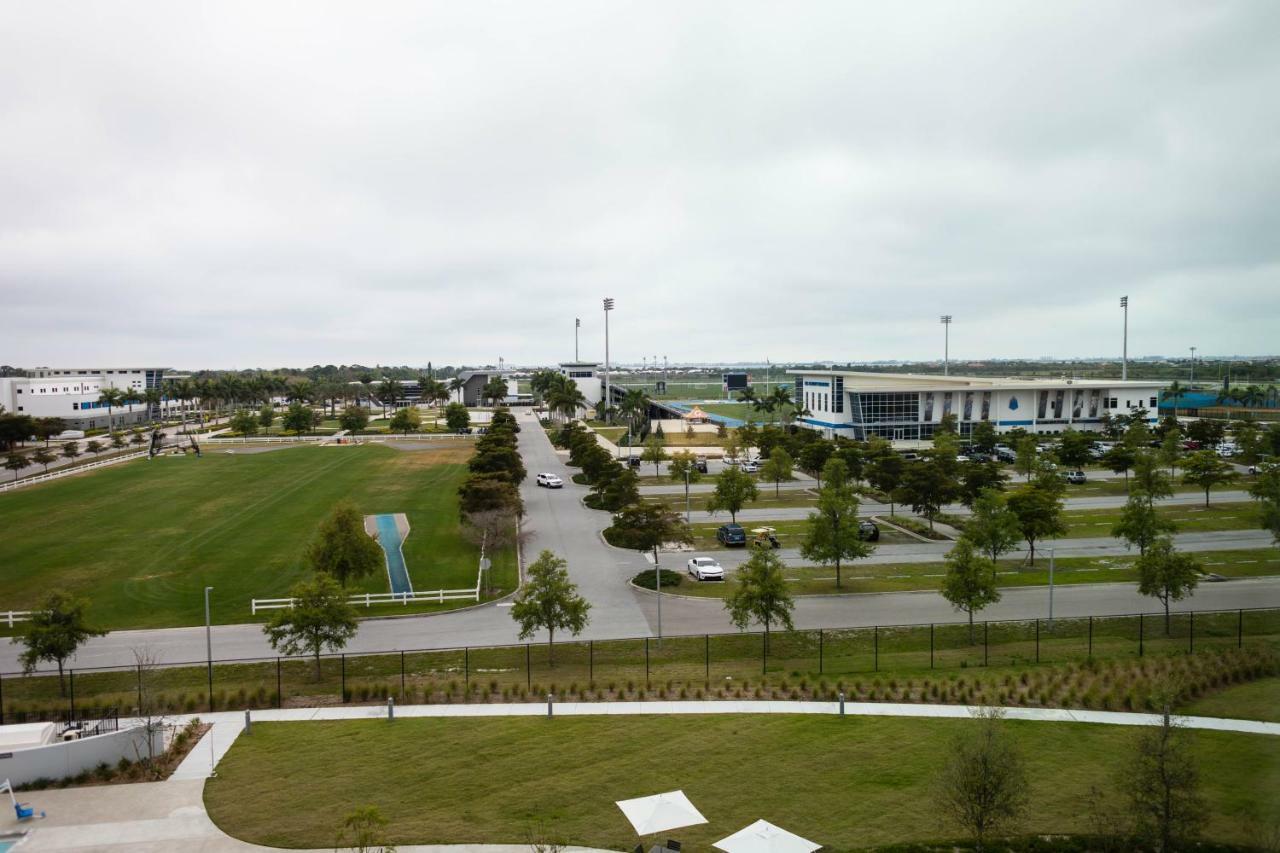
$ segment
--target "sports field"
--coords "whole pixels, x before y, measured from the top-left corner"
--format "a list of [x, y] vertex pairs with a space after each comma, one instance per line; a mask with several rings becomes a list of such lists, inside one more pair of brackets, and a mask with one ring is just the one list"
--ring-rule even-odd
[[[929, 787], [951, 739], [973, 722], [956, 720], [783, 715], [725, 715], [699, 716], [614, 716], [275, 723], [255, 724], [252, 737], [240, 736], [204, 790], [210, 816], [225, 832], [262, 845], [329, 846], [342, 816], [362, 805], [375, 805], [388, 820], [391, 839], [400, 844], [522, 843], [540, 823], [553, 840], [616, 850], [630, 849], [638, 839], [614, 801], [681, 788], [710, 822], [642, 840], [679, 839], [687, 849], [699, 850], [762, 817], [837, 851], [961, 836], [956, 829], [939, 822]], [[1121, 801], [1118, 778], [1131, 751], [1135, 731], [1124, 727], [1054, 722], [1009, 722], [1027, 762], [1031, 804], [1016, 833], [1083, 833], [1091, 831], [1087, 802], [1090, 786], [1097, 785], [1110, 803]], [[1214, 841], [1245, 843], [1280, 816], [1274, 796], [1280, 737], [1197, 731], [1189, 733], [1210, 817], [1204, 835]], [[428, 762], [405, 759], [425, 744], [431, 753]]]
[[[91, 622], [112, 629], [202, 624], [204, 586], [213, 586], [212, 615], [216, 623], [251, 621], [249, 599], [284, 596], [292, 583], [310, 574], [302, 555], [316, 528], [339, 500], [350, 499], [362, 514], [405, 512], [412, 527], [403, 550], [414, 589], [459, 588], [475, 585], [479, 550], [460, 536], [456, 492], [472, 449], [471, 442], [451, 441], [419, 451], [376, 446], [291, 447], [255, 453], [245, 448], [212, 448], [202, 457], [166, 457], [131, 463], [0, 495], [0, 564], [5, 567], [0, 609], [30, 609], [50, 587], [61, 587], [91, 599]], [[494, 554], [494, 580], [508, 589], [514, 580], [514, 554]], [[360, 592], [389, 592], [384, 570], [351, 589]]]

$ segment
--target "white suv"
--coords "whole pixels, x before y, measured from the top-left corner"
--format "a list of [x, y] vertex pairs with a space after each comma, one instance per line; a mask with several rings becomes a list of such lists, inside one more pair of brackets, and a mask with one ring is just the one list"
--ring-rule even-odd
[[536, 484], [541, 487], [554, 488], [561, 488], [563, 485], [563, 480], [558, 476], [552, 473], [545, 473], [539, 473], [536, 477]]
[[688, 560], [687, 565], [688, 573], [700, 581], [707, 580], [724, 580], [724, 574], [723, 569], [715, 559], [708, 557], [695, 557]]

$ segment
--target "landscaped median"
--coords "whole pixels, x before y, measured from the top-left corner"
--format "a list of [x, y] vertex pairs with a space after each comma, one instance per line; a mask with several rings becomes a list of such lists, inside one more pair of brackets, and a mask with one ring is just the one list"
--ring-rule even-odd
[[[329, 848], [344, 814], [371, 804], [388, 820], [387, 839], [399, 844], [526, 843], [532, 839], [619, 850], [631, 848], [638, 840], [614, 801], [681, 788], [709, 822], [665, 834], [698, 851], [763, 816], [834, 851], [957, 837], [956, 828], [939, 823], [933, 785], [954, 740], [980, 724], [974, 720], [839, 716], [826, 714], [452, 718], [258, 723], [232, 746], [205, 788], [205, 804], [213, 821], [226, 833], [260, 845]], [[1025, 760], [1030, 807], [1014, 831], [1027, 835], [1097, 832], [1089, 794], [1096, 787], [1107, 804], [1125, 799], [1124, 775], [1138, 732], [1125, 726], [1010, 720], [1003, 725]], [[1273, 793], [1275, 768], [1280, 765], [1280, 737], [1190, 730], [1186, 735], [1201, 781], [1208, 816], [1203, 835], [1214, 842], [1248, 845], [1280, 815]]]

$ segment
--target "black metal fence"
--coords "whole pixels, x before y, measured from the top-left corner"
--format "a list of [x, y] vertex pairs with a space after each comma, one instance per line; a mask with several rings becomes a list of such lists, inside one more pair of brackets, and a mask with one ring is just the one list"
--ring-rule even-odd
[[664, 687], [724, 685], [781, 676], [833, 678], [864, 673], [911, 673], [970, 667], [1014, 666], [1190, 653], [1211, 648], [1236, 648], [1280, 640], [1280, 608], [1175, 612], [1166, 620], [1163, 613], [1001, 621], [960, 622], [724, 634], [708, 634], [513, 645], [182, 662], [153, 665], [69, 669], [61, 683], [56, 673], [0, 673], [0, 723], [100, 715], [111, 708], [177, 713], [382, 701], [391, 696], [402, 702], [519, 701], [542, 698], [547, 690], [603, 697]]

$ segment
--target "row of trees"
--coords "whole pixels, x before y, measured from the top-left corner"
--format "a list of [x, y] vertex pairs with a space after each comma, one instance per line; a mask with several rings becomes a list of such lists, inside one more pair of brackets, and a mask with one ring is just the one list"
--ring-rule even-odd
[[485, 548], [507, 547], [514, 544], [518, 533], [518, 523], [525, 510], [518, 488], [527, 473], [517, 449], [517, 434], [520, 429], [514, 417], [505, 409], [495, 411], [487, 432], [477, 440], [473, 455], [468, 464], [469, 474], [458, 490], [460, 520], [466, 537]]

